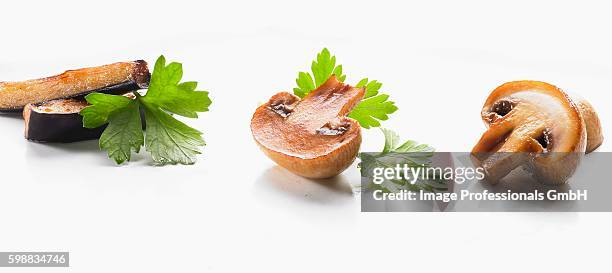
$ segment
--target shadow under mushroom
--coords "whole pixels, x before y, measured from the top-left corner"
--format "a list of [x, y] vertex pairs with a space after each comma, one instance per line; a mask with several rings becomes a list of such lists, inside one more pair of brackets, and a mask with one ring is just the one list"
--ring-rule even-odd
[[353, 190], [347, 179], [342, 174], [328, 179], [309, 179], [296, 175], [285, 169], [277, 165], [266, 170], [256, 181], [256, 190], [269, 193], [281, 194], [286, 197], [303, 201], [308, 203], [323, 204], [345, 204], [355, 202], [353, 195]]

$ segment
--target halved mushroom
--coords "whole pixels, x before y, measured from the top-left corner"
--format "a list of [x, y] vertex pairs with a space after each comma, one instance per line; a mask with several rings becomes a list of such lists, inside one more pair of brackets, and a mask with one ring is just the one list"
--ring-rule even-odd
[[278, 164], [296, 174], [310, 178], [327, 178], [337, 175], [349, 166], [356, 158], [361, 142], [361, 133], [359, 123], [346, 116], [350, 111], [362, 98], [365, 92], [364, 88], [356, 88], [338, 81], [334, 75], [325, 83], [302, 99], [287, 92], [276, 93], [267, 103], [257, 108], [251, 121], [251, 131], [256, 142], [265, 154]]
[[519, 166], [526, 166], [540, 182], [550, 184], [562, 184], [574, 173], [585, 151], [590, 152], [600, 145], [603, 139], [598, 117], [591, 105], [584, 101], [575, 102], [565, 93], [557, 87], [544, 82], [532, 81], [516, 81], [501, 85], [490, 94], [483, 107], [481, 116], [488, 128], [471, 152], [480, 162], [485, 171], [488, 181], [496, 183]]

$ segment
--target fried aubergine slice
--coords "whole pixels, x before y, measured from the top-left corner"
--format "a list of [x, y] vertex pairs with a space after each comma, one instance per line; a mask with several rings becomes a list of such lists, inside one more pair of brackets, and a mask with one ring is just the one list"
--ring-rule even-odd
[[74, 70], [69, 70], [59, 75], [50, 77], [19, 82], [0, 82], [0, 111], [7, 112], [21, 111], [28, 103], [35, 104], [57, 99], [79, 97], [94, 92], [113, 94], [121, 94], [147, 87], [150, 79], [150, 74], [146, 62], [141, 60], [130, 62], [121, 62], [95, 67], [85, 68]]
[[[78, 113], [86, 107], [91, 105], [83, 98], [71, 98], [69, 99], [59, 99], [41, 103], [29, 104], [24, 107], [23, 115], [25, 124], [25, 139], [36, 142], [53, 142], [66, 143], [86, 140], [97, 139], [100, 137], [107, 125], [96, 128], [87, 128], [83, 127], [83, 117]], [[123, 96], [132, 99], [136, 98], [132, 93], [128, 93]], [[143, 124], [144, 129], [144, 119], [142, 119]]]
[[39, 142], [61, 142], [65, 143], [99, 138], [106, 126], [91, 129], [83, 127], [82, 117], [78, 114], [81, 110], [89, 105], [83, 98], [72, 98], [70, 99], [61, 99], [35, 104], [29, 104], [25, 106], [23, 113], [25, 124], [25, 138], [32, 141]]

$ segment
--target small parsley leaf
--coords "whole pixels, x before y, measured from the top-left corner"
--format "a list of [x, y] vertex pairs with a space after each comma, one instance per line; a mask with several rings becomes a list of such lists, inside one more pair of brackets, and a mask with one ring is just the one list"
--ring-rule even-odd
[[142, 129], [142, 123], [138, 103], [137, 101], [131, 101], [124, 107], [111, 114], [108, 120], [109, 124], [102, 134], [99, 141], [100, 150], [101, 149], [108, 151], [108, 156], [114, 160], [118, 164], [120, 164], [131, 159], [131, 151], [138, 153], [144, 141], [144, 137]]
[[312, 62], [311, 67], [312, 74], [305, 72], [299, 72], [298, 77], [296, 80], [298, 87], [293, 89], [296, 96], [302, 98], [325, 82], [332, 75], [336, 75], [339, 81], [343, 82], [347, 76], [342, 74], [342, 65], [336, 65], [336, 57], [331, 55], [328, 49], [324, 48], [317, 56], [316, 60]]
[[399, 144], [400, 137], [395, 131], [388, 129], [384, 128], [380, 128], [385, 138], [385, 142], [383, 150], [381, 155], [392, 153], [432, 153], [436, 150], [434, 148], [426, 144], [419, 144], [415, 141], [411, 140], [407, 140], [405, 143]]
[[366, 91], [364, 98], [365, 99], [372, 97], [378, 94], [378, 92], [382, 86], [382, 83], [379, 82], [375, 80], [369, 81], [368, 78], [363, 78], [365, 79], [360, 80], [356, 86], [357, 87], [365, 87]]
[[[378, 153], [360, 153], [359, 155], [361, 162], [358, 164], [362, 177], [372, 178], [374, 168], [393, 168], [396, 166], [405, 164], [412, 168], [424, 168], [431, 165], [431, 159], [435, 150], [430, 146], [426, 144], [417, 144], [417, 142], [410, 140], [400, 144], [400, 139], [397, 133], [388, 129], [380, 128], [385, 137], [385, 144], [382, 152]], [[380, 184], [369, 184], [374, 189], [379, 189], [385, 192], [397, 192], [403, 189], [411, 191], [443, 191], [447, 190], [446, 182], [437, 177], [432, 180], [421, 180], [417, 183], [413, 184], [404, 179], [396, 179], [386, 180]]]
[[167, 113], [162, 110], [155, 108], [145, 107], [145, 113], [147, 129], [146, 134], [146, 150], [150, 152], [154, 161], [159, 164], [193, 164], [196, 160], [196, 155], [200, 154], [199, 147], [205, 145], [205, 143], [201, 136], [202, 133], [177, 120]]
[[372, 127], [377, 127], [381, 126], [380, 121], [388, 120], [388, 115], [393, 113], [398, 110], [398, 109], [394, 102], [388, 100], [389, 96], [390, 95], [383, 94], [365, 99], [359, 102], [358, 106], [355, 106], [348, 116], [358, 121], [362, 127], [368, 129]]
[[316, 88], [313, 80], [311, 75], [309, 73], [305, 72], [299, 72], [298, 77], [296, 80], [298, 87], [293, 89], [295, 95], [301, 98], [305, 97], [308, 93]]
[[385, 143], [383, 149], [382, 154], [386, 154], [392, 151], [397, 147], [400, 140], [399, 134], [391, 130], [385, 128], [381, 128], [382, 133], [383, 132], [385, 139]]
[[85, 97], [86, 101], [92, 105], [83, 109], [80, 113], [83, 117], [83, 123], [85, 128], [96, 128], [108, 123], [109, 116], [114, 113], [128, 106], [132, 101], [128, 98], [123, 96], [103, 94], [101, 93], [92, 93]]
[[155, 106], [170, 112], [183, 116], [191, 118], [198, 118], [197, 112], [203, 112], [208, 111], [211, 101], [206, 91], [195, 91], [198, 82], [188, 82], [180, 83], [183, 73], [182, 64], [174, 62], [166, 65], [164, 56], [160, 56], [156, 62], [147, 93], [142, 99], [146, 104]]

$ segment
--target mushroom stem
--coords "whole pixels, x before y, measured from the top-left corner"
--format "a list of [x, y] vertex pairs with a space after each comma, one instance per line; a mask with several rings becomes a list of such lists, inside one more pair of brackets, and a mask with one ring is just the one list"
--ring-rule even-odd
[[[509, 137], [505, 138], [505, 142], [499, 144], [486, 151], [481, 151], [485, 154], [477, 155], [476, 157], [484, 158], [481, 164], [485, 172], [485, 177], [490, 183], [495, 184], [499, 182], [499, 180], [507, 175], [512, 171], [526, 162], [528, 152], [533, 150], [533, 146], [529, 141], [525, 141], [521, 138], [521, 134], [516, 131], [505, 132]], [[500, 138], [499, 139], [504, 140], [504, 138]]]
[[482, 162], [481, 166], [484, 170], [485, 174], [485, 179], [492, 184], [497, 184], [499, 181], [501, 179], [507, 175], [512, 171], [518, 167], [524, 164], [527, 158], [527, 153], [519, 152], [520, 153], [506, 152], [504, 153], [493, 153]]
[[483, 134], [478, 142], [472, 150], [472, 154], [476, 155], [480, 160], [485, 159], [480, 157], [488, 153], [495, 152], [499, 149], [499, 144], [503, 142], [512, 132], [512, 127], [507, 125], [503, 123], [499, 123], [491, 125], [489, 129]]

